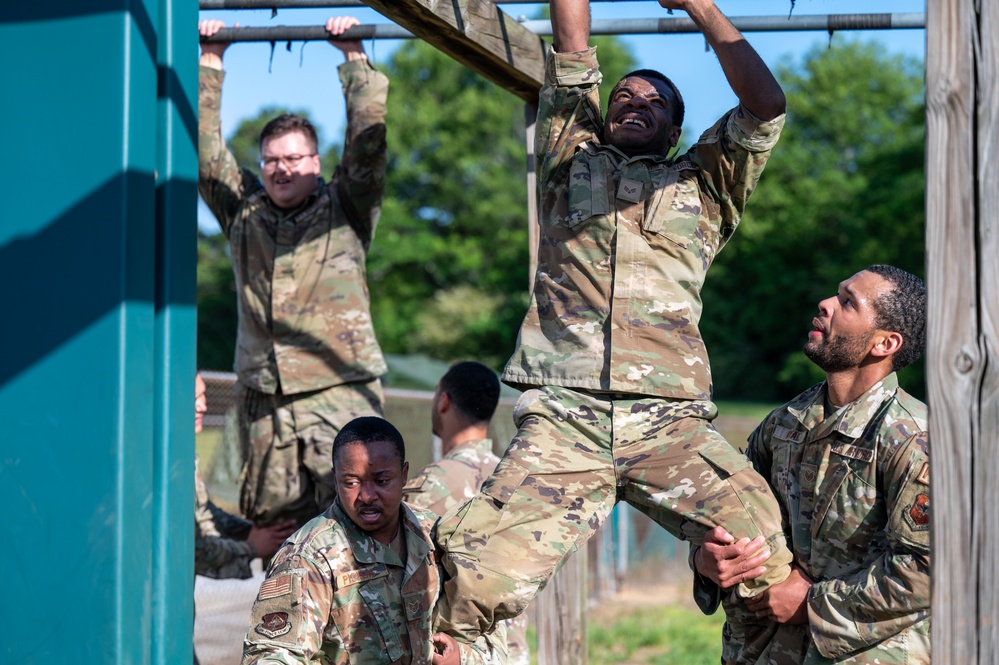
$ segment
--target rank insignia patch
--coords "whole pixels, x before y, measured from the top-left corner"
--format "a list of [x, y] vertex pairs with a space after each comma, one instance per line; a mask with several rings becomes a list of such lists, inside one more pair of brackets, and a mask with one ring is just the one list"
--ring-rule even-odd
[[924, 463], [918, 474], [915, 479], [920, 484], [928, 486], [929, 484], [929, 474], [930, 470], [928, 461]]

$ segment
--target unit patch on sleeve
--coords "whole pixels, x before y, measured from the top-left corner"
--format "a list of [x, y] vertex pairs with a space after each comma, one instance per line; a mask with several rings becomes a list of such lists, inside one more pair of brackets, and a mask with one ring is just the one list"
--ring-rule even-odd
[[907, 521], [914, 530], [923, 530], [928, 529], [930, 518], [930, 500], [927, 494], [920, 493], [915, 498], [907, 513]]
[[255, 631], [269, 638], [275, 638], [288, 633], [292, 628], [288, 613], [282, 611], [265, 614], [262, 618], [261, 622], [255, 627]]

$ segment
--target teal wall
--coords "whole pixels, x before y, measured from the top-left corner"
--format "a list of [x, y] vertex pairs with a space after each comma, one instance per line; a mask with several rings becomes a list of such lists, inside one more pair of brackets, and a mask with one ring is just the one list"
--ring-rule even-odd
[[0, 623], [0, 663], [190, 663], [193, 616], [193, 384], [195, 349], [196, 108], [197, 8], [196, 1], [14, 0], [0, 3], [0, 62], [3, 68], [0, 107], [0, 288], [3, 292], [0, 329], [0, 561], [4, 618]]

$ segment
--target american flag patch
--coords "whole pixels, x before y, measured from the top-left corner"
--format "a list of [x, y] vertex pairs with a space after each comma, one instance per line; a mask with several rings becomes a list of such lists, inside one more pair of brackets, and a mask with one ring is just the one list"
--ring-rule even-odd
[[277, 597], [288, 594], [292, 591], [292, 578], [291, 574], [285, 574], [264, 581], [261, 586], [258, 595], [258, 600], [264, 600]]

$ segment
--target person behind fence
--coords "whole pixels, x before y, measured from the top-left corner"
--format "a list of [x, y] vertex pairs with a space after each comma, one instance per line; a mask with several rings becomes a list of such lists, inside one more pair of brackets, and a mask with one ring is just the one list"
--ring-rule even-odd
[[[803, 352], [826, 373], [826, 379], [769, 414], [749, 438], [748, 459], [770, 484], [787, 516], [795, 562], [790, 578], [748, 601], [750, 610], [781, 624], [759, 662], [773, 665], [845, 663], [856, 665], [927, 665], [931, 662], [929, 449], [926, 406], [899, 387], [896, 372], [918, 359], [925, 347], [926, 289], [920, 278], [892, 266], [873, 265], [840, 283], [837, 295], [821, 301]], [[695, 593], [703, 599], [717, 597], [719, 590], [761, 574], [767, 551], [760, 540], [739, 539], [717, 527], [691, 555], [696, 570]]]
[[328, 509], [296, 532], [274, 557], [252, 609], [250, 626], [245, 637], [242, 663], [317, 663], [367, 665], [405, 664], [506, 663], [502, 636], [482, 638], [472, 645], [459, 644], [446, 635], [433, 635], [434, 610], [440, 591], [440, 576], [430, 530], [437, 516], [430, 512], [410, 509], [401, 499], [408, 472], [403, 437], [393, 425], [378, 417], [362, 417], [345, 424], [336, 436], [332, 449], [336, 494]]
[[[238, 423], [245, 464], [239, 506], [245, 518], [261, 524], [275, 524], [291, 518], [301, 524], [323, 511], [333, 497], [330, 448], [337, 429], [356, 416], [382, 414], [384, 398], [379, 378], [387, 369], [372, 326], [366, 280], [366, 254], [378, 220], [385, 179], [385, 117], [388, 79], [370, 64], [359, 41], [336, 39], [359, 22], [347, 16], [328, 19], [326, 26], [332, 44], [343, 52], [347, 61], [338, 68], [347, 108], [347, 127], [342, 159], [328, 184], [321, 178], [316, 131], [307, 118], [286, 114], [269, 121], [260, 134], [261, 176], [239, 167], [220, 133], [220, 101], [223, 78], [222, 57], [229, 44], [202, 43], [199, 73], [199, 192], [228, 237], [236, 280], [238, 308], [238, 331], [236, 356]], [[224, 27], [221, 21], [207, 20], [199, 23], [200, 35], [210, 37]]]
[[[436, 386], [431, 406], [432, 432], [441, 439], [442, 459], [424, 466], [404, 487], [403, 500], [411, 506], [432, 512], [441, 516], [473, 497], [498, 463], [488, 431], [500, 397], [500, 383], [495, 372], [481, 363], [469, 361], [452, 364]], [[506, 622], [508, 664], [513, 665], [529, 665], [530, 657], [526, 634], [527, 624], [526, 615], [522, 614]]]
[[[678, 537], [696, 542], [718, 524], [741, 536], [763, 535], [774, 553], [766, 575], [737, 586], [738, 597], [749, 597], [788, 577], [792, 558], [783, 534], [778, 506], [766, 483], [715, 429], [708, 357], [697, 325], [701, 312], [700, 289], [713, 258], [733, 234], [784, 123], [785, 95], [763, 61], [711, 0], [661, 0], [662, 7], [686, 10], [712, 47], [739, 102], [681, 156], [667, 157], [679, 140], [683, 117], [683, 99], [669, 78], [650, 69], [631, 72], [613, 86], [605, 119], [599, 108], [600, 73], [594, 48], [589, 48], [589, 9], [587, 0], [551, 0], [554, 47], [549, 49], [537, 120], [536, 153], [540, 207], [539, 256], [532, 301], [502, 380], [525, 391], [514, 410], [519, 430], [493, 475], [466, 506], [441, 520], [436, 533], [448, 577], [440, 629], [467, 641], [520, 613], [563, 563], [602, 524], [618, 499], [629, 502]], [[767, 643], [766, 622], [752, 621], [752, 625], [734, 624], [726, 642], [725, 662], [754, 661], [753, 650]]]
[[[293, 520], [266, 527], [259, 527], [219, 508], [210, 498], [195, 454], [195, 574], [216, 579], [234, 578], [245, 579], [252, 576], [251, 561], [258, 557], [268, 558], [276, 552], [285, 539], [295, 531], [296, 526]], [[207, 410], [206, 385], [200, 374], [196, 374], [195, 413], [195, 434], [203, 430], [203, 417]]]

